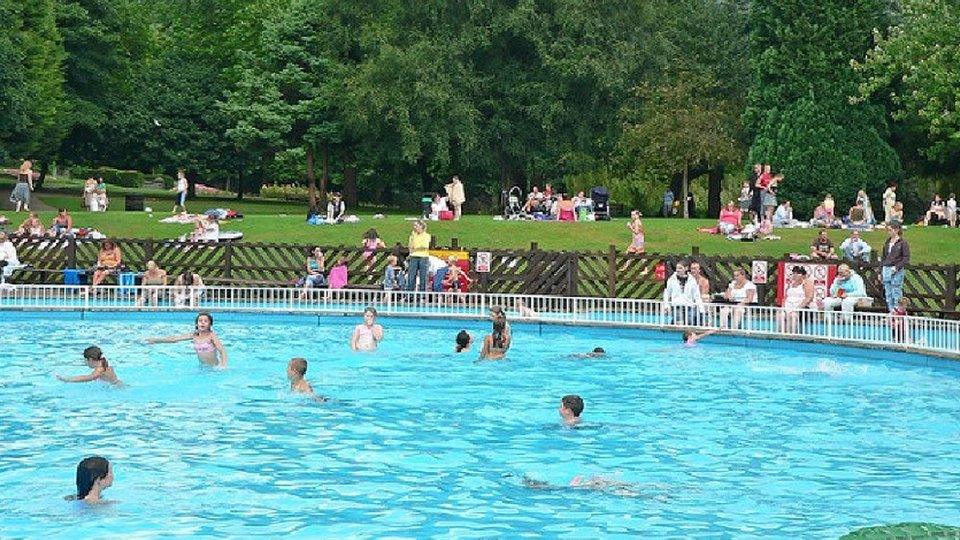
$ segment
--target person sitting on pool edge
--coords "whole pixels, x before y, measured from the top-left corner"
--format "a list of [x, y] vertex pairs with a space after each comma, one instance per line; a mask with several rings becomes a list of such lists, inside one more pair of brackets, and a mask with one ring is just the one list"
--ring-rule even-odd
[[473, 342], [473, 336], [463, 329], [456, 335], [455, 346], [455, 352], [458, 353], [465, 352], [469, 351], [471, 346]]
[[76, 494], [64, 497], [68, 500], [82, 501], [88, 504], [102, 504], [106, 502], [101, 497], [102, 492], [113, 484], [114, 477], [111, 464], [107, 459], [99, 456], [91, 456], [83, 459], [78, 465], [76, 471]]
[[101, 349], [96, 346], [89, 346], [83, 352], [83, 356], [86, 363], [93, 370], [90, 374], [72, 377], [55, 376], [61, 381], [73, 383], [88, 382], [98, 380], [112, 384], [120, 385], [121, 383], [114, 370], [103, 355]]
[[499, 360], [505, 358], [506, 353], [510, 346], [510, 341], [506, 329], [506, 318], [495, 318], [492, 327], [492, 333], [486, 336], [484, 340], [480, 356], [480, 360]]
[[571, 427], [578, 425], [581, 421], [580, 415], [584, 409], [584, 401], [579, 395], [566, 395], [561, 399], [561, 403], [559, 409], [559, 413], [565, 425]]
[[383, 338], [384, 328], [376, 322], [377, 311], [372, 307], [367, 307], [364, 311], [363, 316], [364, 322], [356, 326], [351, 339], [351, 348], [355, 351], [375, 351], [378, 345]]

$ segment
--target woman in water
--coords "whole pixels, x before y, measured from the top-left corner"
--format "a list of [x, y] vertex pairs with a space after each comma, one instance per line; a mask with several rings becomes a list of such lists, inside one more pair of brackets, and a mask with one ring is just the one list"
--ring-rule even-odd
[[111, 464], [107, 459], [99, 456], [84, 458], [78, 465], [76, 472], [76, 484], [77, 490], [76, 495], [66, 496], [67, 500], [83, 501], [89, 504], [101, 504], [105, 502], [101, 497], [102, 492], [113, 484], [114, 477]]
[[506, 320], [497, 318], [493, 323], [492, 333], [485, 337], [482, 350], [480, 356], [481, 359], [492, 360], [497, 360], [505, 358], [506, 353], [510, 346], [510, 341], [506, 336]]
[[372, 351], [376, 350], [379, 343], [383, 338], [383, 327], [375, 322], [377, 313], [373, 307], [367, 307], [364, 311], [363, 317], [364, 322], [356, 327], [351, 339], [351, 348], [355, 351]]
[[90, 374], [72, 377], [55, 376], [61, 381], [73, 383], [88, 382], [98, 380], [112, 384], [121, 384], [113, 368], [109, 365], [108, 360], [104, 357], [100, 348], [96, 346], [89, 346], [83, 352], [83, 356], [86, 363], [93, 370]]
[[458, 353], [465, 352], [469, 351], [471, 346], [473, 342], [473, 336], [463, 329], [457, 334], [456, 339], [455, 352]]
[[213, 321], [212, 316], [204, 311], [197, 316], [195, 324], [195, 331], [191, 333], [162, 337], [147, 338], [147, 343], [151, 344], [164, 343], [172, 343], [191, 340], [199, 360], [204, 364], [224, 368], [227, 364], [227, 354], [219, 338], [212, 329]]

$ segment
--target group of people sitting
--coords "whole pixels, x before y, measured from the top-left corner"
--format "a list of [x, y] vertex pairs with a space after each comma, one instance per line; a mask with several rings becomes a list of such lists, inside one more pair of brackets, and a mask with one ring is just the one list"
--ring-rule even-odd
[[943, 200], [939, 194], [935, 194], [928, 210], [925, 214], [922, 224], [926, 226], [941, 224], [947, 225], [952, 228], [957, 226], [957, 204], [955, 194], [951, 193], [947, 200]]
[[529, 216], [542, 220], [571, 221], [588, 221], [593, 211], [594, 201], [581, 190], [575, 196], [571, 197], [564, 193], [554, 192], [552, 185], [548, 183], [541, 192], [538, 186], [533, 186], [523, 207], [523, 212]]
[[322, 224], [337, 224], [347, 222], [349, 217], [345, 213], [346, 207], [340, 192], [332, 192], [328, 194], [326, 206], [319, 202], [308, 210], [306, 221], [313, 225]]
[[[46, 227], [36, 212], [31, 212], [18, 228], [17, 233], [25, 236], [40, 237], [56, 237], [69, 235], [74, 233], [72, 217], [65, 208], [60, 208], [50, 227]], [[0, 216], [0, 223], [7, 223], [6, 217]]]

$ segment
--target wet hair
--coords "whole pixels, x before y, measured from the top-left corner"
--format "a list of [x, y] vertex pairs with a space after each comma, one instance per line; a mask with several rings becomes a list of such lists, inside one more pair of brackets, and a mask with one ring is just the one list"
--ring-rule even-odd
[[579, 395], [565, 395], [561, 401], [563, 406], [571, 411], [575, 417], [579, 417], [584, 409], [584, 401]]
[[694, 334], [694, 332], [690, 330], [687, 330], [683, 332], [682, 336], [682, 340], [683, 342], [687, 342]]
[[77, 500], [83, 500], [90, 492], [96, 480], [106, 477], [109, 471], [109, 461], [105, 458], [98, 456], [86, 457], [78, 464], [76, 472]]
[[595, 347], [592, 352], [596, 354], [605, 354], [605, 350], [601, 347]]
[[308, 365], [307, 360], [301, 357], [292, 358], [289, 365], [300, 377], [304, 377], [307, 371]]
[[461, 330], [456, 337], [456, 352], [462, 352], [469, 344], [470, 340], [470, 336], [465, 330]]
[[494, 321], [492, 326], [493, 328], [492, 336], [493, 346], [496, 348], [503, 348], [504, 344], [504, 333], [506, 326], [505, 320], [503, 318], [499, 318]]
[[363, 313], [365, 314], [369, 312], [370, 313], [375, 317], [377, 316], [377, 312], [375, 308], [371, 306], [369, 306], [365, 308]]
[[375, 239], [379, 238], [378, 232], [377, 232], [375, 228], [370, 228], [364, 233], [363, 238], [366, 239]]
[[210, 327], [212, 330], [213, 324], [213, 319], [212, 315], [208, 312], [200, 312], [197, 316], [195, 320], [195, 327], [198, 332], [199, 330], [198, 325], [201, 317], [207, 317], [210, 322]]
[[806, 276], [807, 272], [805, 268], [801, 266], [794, 266], [792, 270], [792, 273], [800, 274], [801, 275]]
[[101, 361], [104, 367], [108, 367], [109, 365], [106, 359], [103, 355], [101, 349], [97, 346], [90, 346], [83, 350], [83, 355], [84, 359]]

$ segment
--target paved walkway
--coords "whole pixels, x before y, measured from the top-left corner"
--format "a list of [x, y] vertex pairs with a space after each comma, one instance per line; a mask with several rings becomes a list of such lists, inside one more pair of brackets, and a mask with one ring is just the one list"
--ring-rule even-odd
[[[15, 203], [10, 202], [10, 197], [11, 189], [0, 188], [0, 211], [11, 214], [6, 216], [12, 221], [18, 221], [13, 212], [16, 208]], [[31, 194], [31, 210], [42, 211], [55, 211], [56, 209], [46, 204], [38, 197], [36, 191]], [[27, 219], [25, 213], [21, 212], [24, 216], [23, 219]]]

